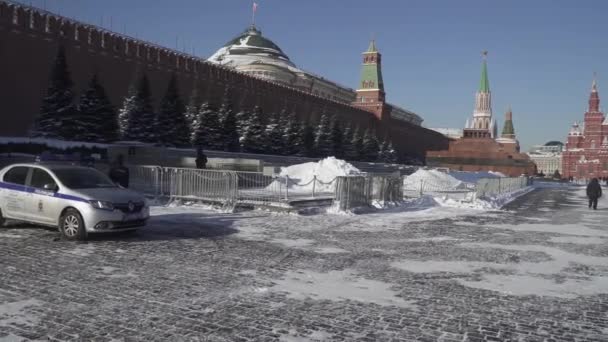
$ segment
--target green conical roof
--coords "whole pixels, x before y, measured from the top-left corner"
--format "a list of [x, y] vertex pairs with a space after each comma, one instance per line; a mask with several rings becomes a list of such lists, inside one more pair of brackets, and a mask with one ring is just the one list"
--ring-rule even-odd
[[506, 121], [505, 121], [502, 133], [503, 136], [508, 135], [514, 135], [515, 133], [513, 124], [512, 120], [508, 120]]
[[487, 72], [487, 64], [485, 58], [484, 58], [482, 67], [482, 71], [479, 88], [479, 92], [486, 92], [484, 93], [490, 92], [489, 82]]
[[510, 137], [515, 135], [514, 124], [513, 126], [512, 115], [512, 111], [510, 107], [509, 108], [505, 117], [505, 121], [504, 126], [502, 132], [502, 136], [505, 137]]
[[370, 44], [367, 51], [365, 51], [369, 53], [372, 52], [378, 52], [377, 48], [376, 47], [375, 40], [372, 39], [370, 42]]

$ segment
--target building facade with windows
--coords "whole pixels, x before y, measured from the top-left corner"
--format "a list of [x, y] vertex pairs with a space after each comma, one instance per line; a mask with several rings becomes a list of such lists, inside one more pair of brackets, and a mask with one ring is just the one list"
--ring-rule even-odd
[[596, 81], [594, 78], [588, 102], [588, 109], [584, 116], [582, 128], [577, 121], [573, 124], [568, 135], [566, 145], [562, 155], [562, 162], [563, 176], [569, 178], [580, 179], [603, 178], [608, 177], [608, 120], [600, 109], [600, 100]]

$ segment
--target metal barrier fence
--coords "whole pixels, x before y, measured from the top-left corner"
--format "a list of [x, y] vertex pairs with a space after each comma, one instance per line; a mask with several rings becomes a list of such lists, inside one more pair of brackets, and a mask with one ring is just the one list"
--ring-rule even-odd
[[402, 201], [404, 197], [403, 184], [403, 178], [398, 176], [382, 176], [372, 175], [367, 178], [367, 181], [371, 184], [368, 188], [370, 192], [368, 196], [370, 200], [381, 204]]
[[403, 200], [403, 177], [388, 176], [367, 175], [365, 176], [347, 176], [337, 177], [337, 184], [335, 190], [335, 194], [334, 203], [339, 210], [349, 210], [355, 208], [369, 206], [373, 204], [384, 205], [388, 203], [395, 203]]
[[343, 211], [359, 207], [369, 206], [371, 203], [369, 197], [371, 182], [368, 182], [366, 177], [362, 176], [344, 176], [340, 177], [337, 177], [337, 182], [335, 192], [334, 205], [336, 205], [338, 209]]
[[300, 199], [333, 198], [334, 193], [333, 188], [336, 179], [329, 182], [324, 182], [315, 176], [309, 181], [303, 184], [301, 180], [287, 177], [269, 176], [254, 172], [228, 171], [218, 170], [183, 168], [173, 168], [148, 165], [130, 165], [130, 188], [150, 196], [156, 197], [160, 196], [184, 200], [198, 200], [220, 202], [231, 207], [237, 204], [263, 204], [287, 202]]
[[511, 178], [484, 178], [477, 180], [476, 191], [477, 198], [484, 198], [496, 196], [502, 194], [512, 192], [524, 188], [529, 185], [529, 180], [525, 177], [515, 177]]
[[130, 187], [149, 196], [161, 196], [173, 199], [207, 201], [220, 203], [226, 207], [233, 207], [239, 204], [255, 204], [260, 205], [292, 202], [298, 200], [321, 199], [335, 199], [343, 209], [365, 206], [375, 203], [397, 202], [403, 200], [403, 178], [389, 175], [369, 175], [337, 177], [330, 181], [324, 181], [315, 176], [307, 182], [285, 176], [269, 176], [254, 172], [225, 171], [182, 168], [164, 168], [157, 166], [139, 165], [130, 167]]
[[[404, 181], [403, 191], [404, 197], [416, 198], [421, 197], [424, 195], [429, 195], [446, 197], [451, 199], [468, 201], [472, 201], [475, 196], [475, 185], [468, 187], [464, 185], [456, 189], [453, 184], [445, 182], [435, 182], [426, 179], [422, 179], [417, 182], [408, 182]], [[407, 176], [403, 179], [407, 181]]]
[[220, 171], [180, 168], [164, 168], [163, 173], [168, 176], [162, 177], [169, 180], [169, 195], [172, 199], [189, 200], [202, 200], [221, 203], [224, 207], [233, 207], [236, 205], [237, 193], [237, 177], [234, 171]]
[[155, 196], [168, 195], [168, 192], [164, 192], [161, 181], [163, 173], [163, 169], [159, 166], [145, 165], [128, 165], [129, 173], [129, 187], [137, 191], [145, 194], [149, 196]]

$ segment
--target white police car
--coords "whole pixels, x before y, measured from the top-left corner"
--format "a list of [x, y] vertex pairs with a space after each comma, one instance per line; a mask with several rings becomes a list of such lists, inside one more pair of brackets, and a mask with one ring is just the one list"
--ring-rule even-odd
[[149, 208], [144, 197], [138, 193], [118, 187], [104, 174], [92, 168], [69, 165], [31, 163], [33, 164], [14, 164], [0, 170], [0, 226], [7, 219], [29, 222], [42, 225], [57, 227], [64, 237], [71, 240], [85, 240], [88, 233], [132, 230], [145, 225], [149, 217]]

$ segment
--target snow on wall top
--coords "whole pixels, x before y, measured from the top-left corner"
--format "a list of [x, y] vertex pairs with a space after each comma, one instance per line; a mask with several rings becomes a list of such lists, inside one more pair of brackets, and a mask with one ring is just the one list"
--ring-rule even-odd
[[0, 137], [0, 144], [10, 144], [8, 143], [18, 144], [22, 143], [25, 144], [29, 143], [34, 144], [42, 144], [52, 148], [65, 149], [76, 147], [97, 148], [104, 149], [109, 146], [105, 144], [83, 142], [67, 141], [55, 139], [41, 138], [14, 137]]

